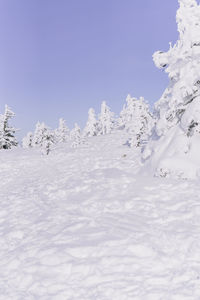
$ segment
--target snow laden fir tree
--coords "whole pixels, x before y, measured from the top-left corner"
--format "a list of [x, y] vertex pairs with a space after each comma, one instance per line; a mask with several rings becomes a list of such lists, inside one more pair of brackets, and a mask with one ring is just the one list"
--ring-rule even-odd
[[13, 127], [9, 125], [9, 120], [13, 118], [15, 115], [10, 108], [6, 105], [5, 106], [5, 111], [3, 115], [0, 115], [0, 149], [10, 149], [14, 146], [18, 146], [16, 145], [18, 144], [16, 139], [15, 136], [16, 129]]
[[101, 105], [101, 111], [99, 116], [98, 129], [98, 134], [102, 134], [102, 135], [111, 133], [112, 128], [113, 130], [114, 118], [114, 113], [110, 111], [110, 109], [107, 105], [105, 101], [103, 101]]
[[25, 150], [26, 149], [32, 148], [33, 144], [33, 134], [32, 132], [28, 132], [26, 136], [22, 139], [22, 146]]
[[71, 131], [70, 133], [71, 147], [74, 148], [78, 147], [82, 142], [83, 144], [83, 139], [81, 135], [81, 130], [77, 123], [75, 123], [74, 127]]
[[44, 154], [48, 155], [54, 142], [54, 134], [48, 126], [46, 126], [44, 122], [40, 123], [41, 122], [37, 122], [32, 141], [32, 146], [41, 150], [42, 154]]
[[60, 143], [67, 143], [65, 142], [69, 141], [70, 135], [70, 131], [68, 127], [66, 125], [66, 121], [62, 118], [60, 118], [59, 121], [59, 125], [57, 129], [55, 129], [55, 142]]
[[90, 108], [88, 112], [88, 120], [85, 127], [83, 131], [83, 136], [87, 137], [96, 136], [98, 133], [98, 120], [97, 122], [95, 112], [93, 108]]
[[150, 135], [153, 124], [153, 118], [151, 113], [150, 112], [148, 104], [145, 101], [143, 97], [141, 97], [137, 99], [128, 95], [126, 99], [126, 104], [124, 105], [119, 117], [118, 121], [118, 125], [120, 129], [124, 129], [125, 130], [130, 134], [130, 139], [126, 142], [132, 147], [137, 147], [141, 146], [142, 143], [148, 140], [149, 135]]
[[149, 162], [155, 173], [160, 176], [172, 176], [184, 178], [194, 178], [200, 174], [200, 157], [199, 153], [200, 145], [200, 5], [194, 0], [179, 0], [180, 7], [177, 12], [176, 20], [178, 25], [179, 39], [173, 47], [170, 43], [170, 49], [166, 52], [157, 51], [153, 57], [156, 66], [161, 69], [165, 69], [169, 76], [170, 84], [164, 92], [161, 98], [155, 105], [155, 110], [157, 121], [151, 140], [145, 150], [143, 154], [144, 159], [150, 158]]

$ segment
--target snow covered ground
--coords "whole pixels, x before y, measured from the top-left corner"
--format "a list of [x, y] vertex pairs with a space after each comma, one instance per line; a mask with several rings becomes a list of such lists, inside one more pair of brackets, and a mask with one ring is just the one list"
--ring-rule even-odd
[[198, 182], [186, 180], [178, 181], [151, 177], [142, 173], [137, 151], [124, 145], [127, 137], [117, 134], [89, 138], [87, 143], [76, 149], [63, 146], [51, 152], [49, 156], [42, 156], [35, 150], [14, 149], [0, 152], [0, 296], [0, 300], [151, 300], [200, 300], [200, 187]]

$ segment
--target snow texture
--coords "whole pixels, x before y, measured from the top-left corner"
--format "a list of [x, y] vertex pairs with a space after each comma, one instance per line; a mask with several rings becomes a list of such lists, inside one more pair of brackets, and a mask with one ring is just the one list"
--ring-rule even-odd
[[17, 148], [0, 152], [0, 188], [1, 192], [0, 211], [0, 300], [134, 300], [200, 300], [200, 244], [199, 237], [200, 215], [200, 188], [198, 183], [190, 181], [180, 181], [149, 177], [142, 172], [139, 149], [133, 149], [123, 145], [128, 137], [123, 131], [115, 133], [88, 138], [87, 143], [76, 148], [71, 148], [70, 143], [61, 144], [47, 156], [41, 156], [35, 148], [29, 149]]

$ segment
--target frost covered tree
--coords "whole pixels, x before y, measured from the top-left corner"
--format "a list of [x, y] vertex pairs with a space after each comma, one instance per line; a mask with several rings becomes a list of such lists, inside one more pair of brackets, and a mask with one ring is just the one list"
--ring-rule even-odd
[[75, 123], [74, 127], [71, 131], [70, 133], [71, 147], [75, 148], [79, 146], [83, 141], [82, 137], [81, 136], [81, 130], [77, 123]]
[[121, 129], [125, 129], [125, 127], [127, 131], [128, 129], [128, 124], [131, 123], [134, 117], [135, 107], [135, 103], [137, 100], [136, 98], [132, 98], [130, 94], [129, 93], [126, 99], [126, 102], [123, 107], [122, 112], [121, 110], [120, 115], [118, 121], [118, 125]]
[[98, 120], [97, 122], [95, 112], [93, 108], [90, 108], [88, 112], [88, 120], [85, 127], [83, 131], [83, 136], [87, 137], [96, 136], [98, 132]]
[[51, 147], [54, 143], [55, 139], [54, 134], [50, 128], [43, 123], [37, 122], [34, 134], [32, 143], [33, 147], [37, 147], [41, 149], [42, 154], [44, 154], [48, 155], [51, 149]]
[[33, 134], [32, 132], [28, 132], [26, 136], [23, 138], [22, 143], [23, 148], [27, 149], [32, 147], [33, 138]]
[[110, 133], [113, 128], [114, 120], [114, 113], [110, 111], [110, 109], [107, 105], [105, 101], [103, 101], [101, 105], [101, 113], [100, 111], [98, 126], [99, 126], [98, 130], [98, 134], [102, 134], [102, 135]]
[[41, 147], [41, 150], [42, 154], [47, 155], [48, 155], [50, 151], [52, 146], [54, 143], [54, 135], [52, 131], [47, 127], [45, 131], [44, 132], [43, 139]]
[[70, 130], [69, 129], [66, 125], [66, 121], [62, 118], [60, 118], [59, 121], [59, 125], [57, 129], [55, 131], [55, 139], [57, 143], [64, 143], [68, 141], [69, 141]]
[[137, 147], [141, 145], [142, 140], [146, 140], [150, 134], [153, 126], [153, 120], [152, 115], [150, 112], [148, 104], [145, 101], [143, 97], [141, 97], [138, 99], [134, 98], [129, 95], [128, 95], [126, 99], [126, 104], [124, 105], [119, 117], [118, 124], [119, 125], [121, 129], [125, 129], [126, 131], [130, 133], [130, 138], [127, 143], [131, 146], [133, 146]]
[[14, 146], [17, 146], [18, 144], [17, 139], [16, 141], [15, 135], [16, 129], [13, 127], [9, 125], [9, 120], [13, 118], [15, 115], [7, 105], [5, 105], [5, 111], [3, 115], [0, 115], [0, 149], [10, 149]]
[[46, 127], [44, 123], [37, 122], [35, 128], [34, 134], [33, 135], [32, 146], [35, 147], [40, 147], [42, 144], [43, 136], [44, 128]]
[[176, 19], [178, 27], [179, 37], [177, 42], [173, 47], [170, 43], [170, 47], [167, 52], [157, 51], [153, 56], [154, 61], [156, 66], [161, 69], [165, 69], [168, 74], [170, 80], [170, 84], [164, 92], [161, 98], [155, 105], [155, 110], [157, 117], [157, 121], [151, 141], [144, 151], [143, 155], [144, 159], [150, 158], [151, 164], [157, 175], [164, 176], [170, 176], [170, 174], [179, 177], [195, 177], [200, 170], [200, 157], [196, 150], [200, 148], [200, 5], [194, 0], [179, 0], [180, 7], [177, 12]]

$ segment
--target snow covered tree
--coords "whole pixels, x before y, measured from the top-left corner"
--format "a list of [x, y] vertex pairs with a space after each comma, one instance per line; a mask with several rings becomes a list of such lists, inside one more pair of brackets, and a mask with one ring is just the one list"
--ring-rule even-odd
[[37, 122], [34, 134], [32, 143], [33, 147], [37, 147], [41, 149], [42, 154], [44, 154], [48, 155], [50, 151], [51, 147], [55, 140], [54, 134], [53, 133], [48, 126], [47, 126], [43, 123]]
[[15, 135], [16, 129], [10, 126], [9, 124], [9, 120], [15, 116], [14, 112], [12, 112], [10, 108], [6, 105], [5, 106], [5, 111], [3, 115], [0, 115], [0, 149], [10, 149], [14, 146], [17, 146], [18, 144], [17, 139], [16, 141]]
[[67, 127], [65, 122], [67, 122], [62, 118], [60, 118], [59, 121], [59, 126], [55, 131], [55, 139], [57, 143], [64, 143], [68, 141], [69, 141], [69, 139], [70, 131], [68, 127]]
[[88, 112], [88, 120], [86, 124], [86, 126], [83, 131], [83, 136], [89, 137], [94, 136], [96, 136], [98, 132], [98, 120], [97, 122], [95, 112], [93, 108], [90, 108]]
[[155, 108], [156, 115], [158, 120], [154, 129], [154, 133], [151, 141], [144, 151], [143, 155], [144, 159], [151, 157], [151, 163], [157, 175], [166, 176], [170, 174], [181, 177], [195, 177], [200, 169], [200, 157], [196, 152], [200, 145], [200, 51], [200, 5], [194, 0], [179, 0], [180, 7], [178, 9], [176, 18], [179, 32], [179, 39], [173, 47], [170, 43], [170, 47], [167, 52], [157, 51], [153, 56], [154, 61], [156, 66], [161, 69], [165, 69], [168, 74], [170, 80], [170, 84], [164, 92], [160, 100], [156, 103]]
[[102, 134], [102, 135], [106, 134], [111, 133], [112, 127], [113, 129], [114, 117], [114, 113], [111, 112], [109, 107], [107, 105], [105, 101], [103, 101], [101, 105], [101, 112], [100, 112], [98, 125], [99, 127], [98, 134]]
[[71, 131], [70, 133], [70, 137], [71, 143], [72, 141], [71, 147], [75, 148], [79, 146], [83, 141], [81, 136], [81, 132], [80, 128], [77, 123], [75, 123], [74, 127]]
[[153, 126], [153, 119], [148, 106], [143, 97], [138, 98], [140, 99], [132, 98], [129, 94], [126, 99], [126, 104], [124, 105], [119, 117], [118, 124], [119, 125], [121, 129], [125, 129], [126, 131], [130, 133], [130, 138], [128, 141], [129, 146], [137, 147], [141, 145], [141, 141], [147, 139], [151, 132], [151, 130]]
[[26, 136], [23, 138], [22, 143], [23, 148], [27, 149], [32, 147], [33, 138], [33, 134], [32, 132], [28, 132]]
[[50, 151], [52, 146], [54, 143], [54, 135], [52, 131], [51, 131], [47, 126], [45, 131], [44, 131], [42, 144], [41, 146], [41, 150], [42, 154], [47, 155], [48, 155]]
[[135, 101], [137, 101], [137, 99], [131, 97], [129, 93], [126, 99], [126, 102], [123, 107], [122, 112], [121, 110], [120, 115], [118, 121], [118, 126], [122, 129], [127, 129], [128, 125], [128, 123], [132, 121], [134, 113], [135, 107]]
[[40, 147], [42, 145], [43, 135], [44, 129], [42, 128], [46, 127], [44, 123], [37, 122], [35, 128], [34, 134], [33, 135], [32, 146], [35, 147]]

